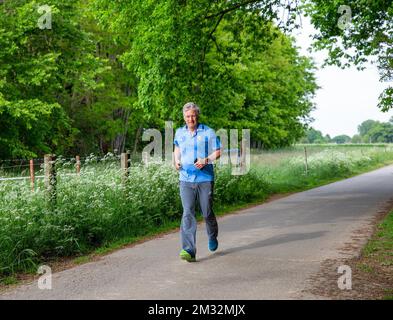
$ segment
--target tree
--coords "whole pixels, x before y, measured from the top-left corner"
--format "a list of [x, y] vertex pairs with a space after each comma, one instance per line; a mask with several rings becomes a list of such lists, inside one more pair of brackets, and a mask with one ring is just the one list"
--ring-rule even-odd
[[[347, 67], [353, 64], [362, 69], [365, 62], [375, 55], [379, 69], [381, 81], [393, 81], [393, 2], [384, 0], [350, 0], [343, 1], [305, 0], [306, 13], [310, 16], [313, 24], [321, 33], [314, 36], [316, 49], [327, 49], [330, 54], [327, 64], [335, 64], [342, 67]], [[379, 108], [383, 111], [387, 111], [393, 107], [393, 87], [389, 86], [380, 96]], [[346, 18], [348, 23], [351, 17], [351, 23], [341, 24]], [[345, 26], [349, 27], [343, 30]]]
[[372, 119], [362, 122], [358, 127], [358, 132], [361, 137], [362, 137], [366, 136], [371, 129], [375, 126], [381, 123], [379, 121], [371, 120]]
[[348, 143], [352, 140], [351, 139], [349, 136], [345, 135], [341, 135], [334, 137], [332, 140], [332, 142], [334, 142], [338, 144], [341, 144]]
[[352, 137], [351, 142], [352, 143], [357, 143], [355, 144], [360, 143], [362, 142], [362, 139], [360, 135], [358, 134], [356, 134]]
[[367, 143], [384, 142], [388, 143], [393, 142], [392, 137], [393, 123], [390, 118], [389, 122], [384, 123], [378, 122], [380, 121], [368, 120], [364, 121], [358, 128], [359, 136], [361, 137], [362, 141]]
[[371, 129], [367, 134], [368, 135], [365, 136], [370, 138], [371, 142], [376, 143], [392, 143], [393, 141], [393, 125], [389, 123], [379, 123]]
[[296, 3], [292, 2], [286, 7], [287, 17], [281, 20], [281, 0], [243, 1], [219, 1], [201, 0], [196, 2], [172, 0], [145, 1], [139, 0], [126, 2], [103, 0], [75, 1], [47, 0], [45, 10], [51, 9], [51, 28], [42, 30], [36, 23], [42, 20], [39, 2], [34, 0], [1, 1], [0, 25], [0, 157], [33, 157], [51, 152], [59, 154], [76, 153], [83, 155], [93, 152], [121, 151], [138, 148], [141, 133], [146, 126], [163, 129], [165, 120], [174, 120], [176, 127], [182, 123], [181, 106], [188, 101], [197, 101], [202, 107], [202, 120], [217, 128], [251, 128], [251, 139], [261, 141], [265, 148], [290, 145], [301, 137], [310, 120], [309, 112], [314, 108], [312, 98], [317, 88], [312, 60], [299, 55], [292, 39], [282, 32], [296, 26], [294, 13]]
[[60, 2], [53, 0], [49, 0], [45, 2], [51, 9], [51, 29], [41, 29], [37, 24], [42, 14], [36, 1], [19, 0], [5, 2], [0, 13], [0, 117], [0, 157], [34, 157], [45, 152], [63, 153], [72, 143], [77, 130], [73, 126], [64, 106], [68, 108], [70, 114], [76, 106], [75, 101], [79, 93], [97, 86], [96, 78], [102, 69], [102, 62], [93, 55], [95, 49], [90, 40], [89, 35], [78, 27], [79, 17], [75, 1], [68, 0]]
[[127, 70], [119, 59], [125, 50], [125, 45], [120, 42], [116, 42], [117, 34], [99, 27], [96, 22], [94, 10], [86, 3], [82, 3], [80, 9], [84, 14], [83, 19], [80, 23], [81, 28], [90, 35], [91, 40], [94, 44], [94, 54], [103, 64], [100, 74], [96, 79], [97, 85], [88, 90], [77, 93], [76, 101], [83, 101], [83, 105], [80, 105], [70, 113], [74, 125], [80, 130], [75, 139], [75, 145], [72, 152], [86, 154], [99, 152], [103, 154], [110, 152], [120, 153], [131, 147], [126, 145], [130, 139], [134, 140], [139, 127], [143, 124], [141, 111], [137, 106], [136, 77]]
[[1, 48], [0, 57], [1, 68], [0, 93], [0, 157], [34, 157], [40, 154], [52, 152], [59, 153], [87, 154], [100, 151], [104, 153], [117, 149], [119, 153], [125, 150], [126, 136], [134, 137], [140, 128], [142, 115], [136, 104], [137, 99], [135, 78], [117, 58], [124, 52], [124, 46], [120, 43], [115, 43], [116, 35], [98, 27], [88, 1], [46, 1], [47, 9], [51, 10], [51, 29], [40, 29], [37, 23], [42, 13], [38, 12], [40, 7], [36, 1], [20, 0], [3, 3], [3, 9], [0, 13], [0, 31], [0, 44]]
[[309, 114], [313, 107], [311, 99], [317, 88], [313, 74], [314, 67], [309, 59], [299, 56], [292, 40], [283, 34], [271, 21], [275, 15], [271, 8], [272, 1], [252, 1], [253, 5], [242, 4], [238, 1], [233, 1], [231, 7], [227, 1], [212, 2], [208, 1], [189, 2], [177, 1], [134, 1], [119, 7], [114, 1], [96, 0], [97, 18], [106, 29], [118, 32], [119, 42], [126, 43], [128, 48], [120, 58], [131, 74], [135, 74], [137, 81], [138, 106], [143, 110], [145, 123], [162, 128], [164, 120], [174, 120], [176, 125], [183, 123], [180, 108], [186, 101], [197, 101], [202, 107], [203, 115], [201, 120], [207, 119], [212, 127], [251, 128], [252, 139], [262, 141], [265, 147], [288, 145], [294, 142], [303, 134], [305, 123], [309, 122]]
[[301, 140], [299, 141], [302, 143], [308, 143], [310, 144], [317, 143], [319, 144], [328, 142], [327, 141], [325, 137], [324, 139], [322, 132], [313, 128], [309, 128], [306, 132], [306, 133], [305, 137]]

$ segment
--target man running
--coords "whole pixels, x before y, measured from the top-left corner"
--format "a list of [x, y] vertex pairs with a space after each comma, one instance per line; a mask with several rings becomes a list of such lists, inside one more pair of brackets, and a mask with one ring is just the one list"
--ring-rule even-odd
[[178, 129], [175, 134], [174, 143], [174, 153], [175, 167], [179, 171], [180, 189], [180, 194], [183, 208], [183, 212], [181, 224], [181, 237], [182, 249], [180, 253], [181, 259], [191, 262], [196, 261], [196, 238], [197, 222], [195, 216], [195, 206], [197, 200], [205, 220], [208, 238], [208, 247], [210, 251], [215, 251], [218, 246], [218, 226], [216, 218], [212, 209], [213, 201], [214, 173], [212, 162], [220, 157], [221, 151], [220, 152], [221, 144], [213, 129], [205, 125], [198, 122], [200, 111], [199, 107], [193, 102], [189, 102], [183, 106], [183, 115], [186, 125]]

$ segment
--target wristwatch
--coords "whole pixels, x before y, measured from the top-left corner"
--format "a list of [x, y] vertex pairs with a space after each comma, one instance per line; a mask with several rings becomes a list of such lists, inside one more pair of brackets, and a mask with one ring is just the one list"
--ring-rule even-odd
[[[204, 159], [204, 163], [205, 165], [208, 164], [209, 160], [207, 157], [205, 158], [201, 158], [200, 160]], [[197, 157], [194, 161], [194, 165], [198, 160], [198, 159]]]

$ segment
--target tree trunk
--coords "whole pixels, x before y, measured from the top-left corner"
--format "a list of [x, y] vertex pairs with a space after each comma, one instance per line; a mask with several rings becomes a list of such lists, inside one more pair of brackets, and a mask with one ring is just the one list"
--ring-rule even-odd
[[114, 153], [120, 154], [124, 152], [126, 142], [126, 138], [128, 130], [128, 121], [131, 113], [131, 109], [126, 109], [122, 108], [114, 111], [115, 115], [114, 114], [114, 119], [119, 118], [121, 118], [123, 123], [123, 128], [122, 133], [117, 134], [116, 138], [113, 140], [112, 145], [113, 150], [118, 150]]
[[[123, 127], [122, 133], [119, 133], [116, 137], [112, 143], [113, 149], [113, 150], [117, 150], [117, 153], [120, 154], [124, 152], [126, 143], [126, 138], [128, 130], [128, 121], [131, 114], [131, 109], [121, 108], [114, 111], [113, 119], [121, 118], [122, 119]], [[124, 93], [126, 97], [131, 95], [131, 89], [129, 85], [125, 85], [125, 91]]]
[[138, 142], [142, 132], [142, 127], [143, 129], [142, 125], [140, 125], [137, 130], [136, 133], [134, 143], [133, 155], [136, 155], [137, 152]]

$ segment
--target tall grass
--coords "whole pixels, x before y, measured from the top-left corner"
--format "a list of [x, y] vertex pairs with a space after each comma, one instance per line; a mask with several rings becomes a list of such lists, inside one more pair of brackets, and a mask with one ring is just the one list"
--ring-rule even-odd
[[[393, 156], [393, 145], [357, 145], [298, 145], [294, 147], [264, 152], [257, 151], [252, 154], [252, 162], [254, 166], [266, 172], [266, 178], [271, 184], [271, 192], [287, 192], [300, 190], [316, 186], [335, 179], [348, 177], [354, 174], [385, 164], [391, 163]], [[306, 156], [304, 148], [306, 146], [307, 160], [307, 172], [306, 169]]]
[[[50, 202], [42, 180], [38, 180], [35, 192], [31, 192], [29, 181], [0, 182], [0, 276], [4, 276], [20, 271], [34, 271], [38, 264], [52, 257], [69, 256], [86, 253], [102, 245], [125, 237], [142, 236], [164, 224], [173, 221], [180, 221], [182, 210], [178, 189], [178, 175], [174, 169], [162, 163], [154, 163], [147, 166], [133, 164], [129, 171], [128, 179], [123, 183], [118, 161], [109, 157], [97, 163], [97, 159], [90, 157], [82, 168], [80, 177], [67, 175], [73, 168], [73, 164], [59, 158], [57, 165], [58, 177], [55, 202]], [[393, 153], [391, 149], [375, 149], [366, 150], [330, 148], [317, 152], [311, 152], [308, 159], [308, 175], [305, 175], [304, 155], [288, 150], [271, 162], [264, 154], [254, 155], [250, 173], [242, 176], [232, 176], [230, 168], [225, 166], [216, 166], [215, 198], [215, 209], [228, 205], [251, 202], [263, 199], [273, 192], [282, 192], [299, 189], [334, 178], [343, 177], [379, 164], [393, 162]]]

